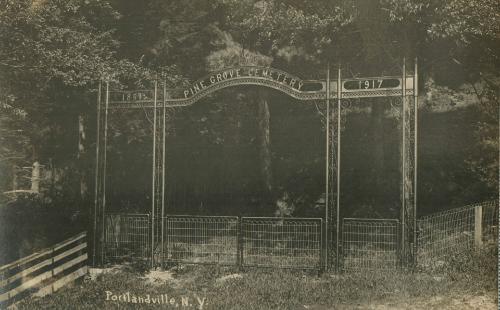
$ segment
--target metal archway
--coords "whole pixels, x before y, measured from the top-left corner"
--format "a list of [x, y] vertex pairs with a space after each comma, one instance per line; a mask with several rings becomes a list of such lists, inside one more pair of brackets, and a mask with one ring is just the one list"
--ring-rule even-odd
[[[407, 75], [404, 62], [401, 76], [386, 76], [378, 77], [342, 79], [340, 67], [336, 79], [331, 79], [329, 67], [325, 80], [304, 80], [281, 70], [268, 67], [246, 66], [225, 69], [212, 73], [183, 89], [167, 89], [165, 82], [161, 83], [162, 88], [159, 92], [158, 81], [154, 81], [154, 88], [142, 90], [110, 90], [110, 81], [99, 82], [97, 105], [97, 128], [94, 214], [93, 263], [103, 262], [103, 242], [96, 239], [104, 233], [104, 215], [106, 211], [106, 175], [108, 124], [109, 111], [115, 109], [131, 109], [144, 108], [153, 109], [153, 154], [152, 177], [151, 236], [151, 261], [153, 266], [155, 244], [163, 242], [163, 221], [159, 221], [165, 214], [165, 160], [167, 108], [192, 105], [201, 99], [221, 89], [241, 85], [255, 85], [271, 88], [282, 92], [293, 98], [304, 101], [325, 100], [326, 122], [325, 192], [325, 196], [324, 269], [340, 269], [341, 237], [340, 201], [341, 185], [340, 179], [342, 119], [346, 114], [342, 106], [342, 98], [400, 97], [402, 100], [400, 116], [402, 133], [401, 140], [402, 145], [401, 216], [401, 256], [405, 264], [415, 262], [416, 234], [417, 186], [417, 130], [418, 86], [417, 63], [415, 59], [413, 75]], [[330, 101], [335, 99], [337, 104], [332, 105]]]

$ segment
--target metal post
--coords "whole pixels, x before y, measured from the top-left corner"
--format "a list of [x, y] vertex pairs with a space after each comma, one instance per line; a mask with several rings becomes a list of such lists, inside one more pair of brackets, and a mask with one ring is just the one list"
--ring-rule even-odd
[[336, 267], [338, 272], [340, 269], [340, 255], [339, 251], [340, 247], [340, 178], [341, 142], [341, 105], [342, 91], [341, 72], [341, 68], [339, 65], [338, 71], [337, 94], [337, 156], [337, 178], [336, 182], [337, 187], [336, 200]]
[[417, 199], [418, 175], [418, 112], [418, 58], [415, 58], [414, 69], [414, 106], [414, 193], [413, 228], [413, 265], [416, 266], [417, 260]]
[[324, 269], [327, 270], [328, 266], [329, 244], [328, 231], [329, 233], [329, 196], [330, 190], [329, 179], [330, 175], [329, 171], [330, 149], [330, 67], [328, 62], [327, 68], [326, 89], [326, 131], [326, 150], [325, 173], [325, 226], [324, 233], [325, 231], [324, 244]]
[[162, 194], [161, 217], [161, 262], [163, 268], [164, 262], [164, 230], [165, 222], [164, 224], [165, 210], [165, 186], [166, 181], [165, 177], [166, 163], [166, 153], [165, 155], [166, 149], [166, 79], [163, 82], [163, 123], [162, 125], [163, 129], [162, 161]]
[[237, 265], [240, 271], [243, 267], [243, 237], [242, 224], [243, 226], [242, 217], [238, 215], [237, 230], [237, 258], [236, 256], [237, 261]]
[[99, 160], [100, 152], [99, 154], [100, 138], [100, 133], [101, 111], [101, 91], [102, 83], [100, 80], [98, 85], [97, 104], [97, 116], [96, 123], [97, 121], [96, 138], [96, 153], [95, 176], [95, 182], [94, 195], [95, 193], [94, 202], [94, 209], [93, 216], [94, 214], [93, 231], [93, 247], [92, 262], [92, 266], [96, 266], [96, 260], [97, 224], [97, 217], [99, 189], [100, 185], [99, 178]]
[[105, 223], [106, 201], [106, 181], [107, 159], [107, 145], [108, 123], [108, 119], [109, 97], [109, 80], [107, 80], [106, 83], [105, 107], [104, 128], [104, 140], [103, 159], [102, 188], [102, 230], [101, 234], [102, 238], [101, 245], [101, 264], [104, 264], [104, 243]]
[[406, 257], [406, 246], [405, 244], [406, 240], [405, 236], [405, 232], [406, 224], [405, 226], [406, 208], [406, 146], [406, 85], [406, 69], [405, 58], [403, 58], [402, 81], [402, 144], [402, 197], [401, 220], [401, 252], [404, 264]]
[[155, 267], [154, 266], [154, 255], [155, 233], [155, 209], [156, 189], [155, 185], [156, 179], [156, 131], [157, 127], [156, 123], [157, 119], [157, 82], [155, 79], [154, 86], [154, 100], [153, 123], [153, 143], [152, 166], [152, 204], [151, 227], [151, 268]]

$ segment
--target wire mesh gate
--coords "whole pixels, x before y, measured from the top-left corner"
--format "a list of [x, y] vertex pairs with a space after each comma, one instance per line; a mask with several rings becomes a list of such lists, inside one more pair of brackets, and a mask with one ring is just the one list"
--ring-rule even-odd
[[350, 218], [344, 218], [342, 225], [343, 269], [351, 271], [362, 270], [393, 269], [397, 268], [399, 264], [400, 241], [399, 238], [400, 225], [398, 220], [394, 219], [372, 219]]
[[311, 269], [317, 269], [321, 268], [322, 246], [322, 227], [323, 221], [319, 218], [275, 218], [247, 217], [241, 219], [241, 265], [246, 266], [270, 267]]
[[159, 250], [163, 259], [158, 263], [180, 263], [234, 265], [245, 267], [266, 267], [312, 269], [317, 269], [321, 267], [321, 261], [322, 241], [321, 237], [322, 225], [322, 219], [294, 218], [235, 217], [198, 216], [168, 216], [164, 219], [166, 227], [165, 231], [163, 248]]
[[[325, 226], [322, 218], [235, 217], [227, 216], [183, 216], [175, 215], [164, 217], [163, 222], [165, 228], [163, 238], [157, 235], [155, 247], [151, 252], [151, 217], [146, 214], [106, 214], [103, 247], [104, 259], [106, 263], [136, 260], [146, 262], [153, 260], [155, 266], [180, 263], [189, 264], [207, 264], [230, 265], [245, 267], [264, 267], [310, 269], [320, 269], [324, 267], [323, 257], [326, 250], [326, 245], [323, 235]], [[399, 220], [360, 219], [344, 218], [342, 228], [342, 266], [344, 270], [389, 269], [398, 267], [398, 242]]]
[[238, 230], [239, 221], [238, 217], [195, 216], [168, 216], [163, 219], [165, 223], [165, 232], [161, 265], [163, 262], [172, 263], [206, 263], [210, 264], [233, 265], [237, 264], [238, 252]]
[[112, 261], [116, 262], [121, 261], [138, 260], [147, 260], [150, 252], [149, 242], [150, 236], [150, 216], [147, 214], [106, 214], [104, 218], [103, 251], [103, 261], [108, 262]]
[[208, 264], [231, 265], [245, 267], [269, 267], [284, 268], [317, 269], [322, 267], [321, 259], [324, 245], [322, 240], [323, 220], [319, 218], [287, 218], [212, 216], [168, 216], [163, 218], [164, 230], [164, 235], [156, 238], [157, 242], [153, 251], [150, 250], [151, 230], [151, 218], [147, 215], [107, 214], [105, 218], [104, 249], [104, 261], [108, 263], [129, 260], [138, 260], [147, 261], [152, 259], [155, 266], [180, 263], [191, 264]]

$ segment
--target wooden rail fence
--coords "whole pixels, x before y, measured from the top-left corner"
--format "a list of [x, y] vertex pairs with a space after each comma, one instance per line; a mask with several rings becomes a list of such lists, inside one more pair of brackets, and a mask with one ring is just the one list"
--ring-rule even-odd
[[41, 251], [20, 259], [4, 266], [0, 267], [0, 308], [5, 307], [28, 296], [37, 296], [41, 297], [56, 291], [67, 284], [85, 275], [88, 271], [87, 261], [88, 257], [87, 252], [86, 232], [82, 232], [50, 248]]

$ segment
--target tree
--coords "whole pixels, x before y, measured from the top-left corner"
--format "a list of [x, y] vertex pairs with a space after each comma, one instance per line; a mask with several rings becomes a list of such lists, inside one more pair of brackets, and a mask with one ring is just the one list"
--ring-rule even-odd
[[[498, 130], [499, 122], [498, 115], [500, 81], [498, 74], [500, 67], [500, 59], [498, 53], [500, 26], [500, 19], [497, 13], [500, 9], [500, 4], [496, 1], [491, 0], [483, 1], [476, 0], [470, 1], [461, 0], [441, 1], [425, 0], [417, 1], [407, 1], [387, 0], [386, 2], [392, 22], [399, 24], [411, 21], [422, 35], [420, 46], [424, 48], [421, 54], [425, 61], [424, 65], [431, 73], [431, 77], [438, 85], [451, 87], [448, 91], [452, 97], [450, 101], [455, 101], [454, 105], [460, 105], [470, 94], [474, 94], [476, 98], [472, 103], [479, 112], [480, 121], [476, 124], [476, 145], [468, 160], [469, 167], [474, 174], [481, 179], [486, 187], [494, 194], [498, 189], [498, 152], [499, 148], [498, 139]], [[429, 88], [428, 92], [435, 91]]]
[[[77, 123], [77, 117], [88, 109], [84, 94], [87, 88], [100, 79], [106, 77], [114, 78], [132, 76], [143, 79], [148, 72], [125, 59], [118, 59], [115, 54], [119, 44], [113, 36], [113, 26], [119, 16], [107, 2], [94, 0], [82, 1], [77, 0], [69, 1], [40, 1], [24, 0], [18, 1], [4, 0], [0, 10], [0, 39], [2, 43], [0, 50], [0, 89], [4, 103], [16, 108], [26, 112], [22, 135], [30, 141], [33, 151], [26, 155], [32, 160], [42, 157], [46, 160], [54, 155], [47, 154], [47, 146], [51, 140], [51, 136], [57, 139], [69, 132], [59, 130]], [[65, 154], [75, 154], [78, 149], [74, 148]], [[60, 113], [64, 110], [68, 114], [62, 119]], [[56, 142], [53, 146], [62, 146]]]
[[[143, 1], [61, 0], [40, 1], [26, 0], [3, 0], [0, 10], [0, 89], [6, 109], [18, 109], [27, 113], [24, 118], [9, 117], [0, 124], [5, 132], [22, 129], [24, 139], [1, 137], [6, 141], [2, 156], [14, 164], [12, 157], [21, 154], [28, 162], [38, 157], [43, 161], [51, 159], [60, 166], [75, 167], [79, 120], [83, 120], [82, 134], [91, 137], [92, 132], [84, 132], [93, 121], [93, 94], [84, 96], [86, 89], [95, 88], [93, 82], [103, 77], [110, 77], [123, 83], [141, 87], [161, 73], [167, 73], [169, 86], [178, 87], [216, 68], [240, 64], [262, 64], [282, 68], [306, 79], [324, 78], [327, 62], [333, 67], [342, 62], [344, 75], [399, 74], [402, 56], [419, 58], [423, 86], [435, 81], [436, 87], [424, 90], [431, 95], [436, 88], [442, 95], [444, 87], [457, 95], [464, 84], [477, 96], [474, 102], [482, 110], [489, 111], [498, 105], [498, 40], [499, 26], [497, 1], [381, 0], [377, 1], [221, 0], [214, 1], [194, 0], [179, 2], [152, 0]], [[228, 90], [237, 101], [258, 102], [250, 117], [250, 104], [241, 109], [222, 107], [225, 101], [215, 95], [192, 117], [182, 121], [183, 126], [193, 126], [215, 145], [224, 141], [244, 140], [254, 135], [259, 142], [261, 173], [267, 188], [271, 188], [275, 200], [288, 194], [287, 199], [299, 209], [314, 200], [321, 185], [301, 186], [289, 181], [288, 189], [277, 183], [275, 167], [285, 171], [299, 165], [300, 158], [276, 164], [285, 156], [275, 152], [279, 145], [273, 138], [273, 102], [280, 102], [280, 98], [260, 89], [259, 94], [234, 89]], [[378, 166], [366, 182], [377, 193], [387, 186], [379, 171], [385, 171], [384, 158], [392, 151], [378, 142], [368, 155]], [[492, 178], [496, 165], [495, 156], [478, 154], [470, 157], [471, 169], [486, 180]], [[372, 141], [383, 141], [385, 106], [373, 100], [370, 118]], [[495, 147], [495, 119], [489, 120], [487, 111], [478, 127], [478, 137], [487, 137], [477, 146], [489, 148], [489, 155]], [[135, 135], [131, 140], [149, 143], [146, 132], [139, 130], [135, 121], [129, 121], [119, 130]], [[316, 158], [309, 157], [301, 166], [316, 170], [322, 158], [320, 153]], [[217, 119], [227, 118], [227, 127], [202, 120], [203, 115]], [[293, 107], [293, 112], [303, 116], [311, 111], [303, 107]], [[370, 195], [352, 195], [353, 201]], [[81, 169], [92, 166], [89, 162], [82, 162]], [[248, 62], [248, 58], [261, 59], [260, 63]], [[247, 124], [255, 117], [255, 129]], [[227, 128], [240, 128], [234, 132]]]

